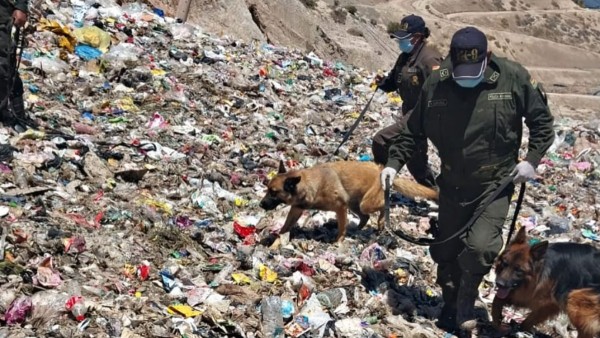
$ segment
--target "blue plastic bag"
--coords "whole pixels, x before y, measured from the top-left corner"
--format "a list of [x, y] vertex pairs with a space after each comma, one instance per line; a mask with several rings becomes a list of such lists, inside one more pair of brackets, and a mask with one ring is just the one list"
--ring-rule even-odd
[[99, 50], [93, 47], [86, 45], [79, 45], [75, 47], [75, 54], [85, 61], [88, 61], [99, 58], [102, 54], [103, 53]]

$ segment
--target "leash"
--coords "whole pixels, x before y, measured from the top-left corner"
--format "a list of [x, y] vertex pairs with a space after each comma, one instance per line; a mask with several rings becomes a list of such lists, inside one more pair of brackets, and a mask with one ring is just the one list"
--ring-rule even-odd
[[[465, 225], [455, 233], [449, 237], [439, 241], [429, 238], [415, 238], [407, 234], [401, 230], [394, 232], [391, 231], [389, 218], [390, 210], [390, 183], [386, 181], [385, 198], [385, 227], [387, 232], [413, 244], [424, 246], [437, 245], [445, 243], [461, 235], [467, 231], [481, 215], [488, 205], [497, 198], [512, 181], [515, 173], [512, 173], [503, 179], [501, 183], [485, 201], [481, 207], [477, 209], [473, 215]], [[516, 205], [509, 231], [507, 243], [509, 241], [515, 229], [517, 217], [522, 204], [525, 191], [525, 183], [522, 183]]]
[[518, 217], [518, 213], [521, 207], [523, 201], [525, 190], [525, 183], [521, 183], [520, 189], [515, 208], [515, 212], [514, 212], [506, 242], [506, 243], [510, 243], [510, 240], [515, 231], [517, 218]]
[[385, 227], [387, 231], [391, 232], [390, 227], [390, 193], [391, 187], [390, 180], [386, 180], [385, 185], [385, 192], [384, 196], [385, 200], [384, 200], [385, 210], [384, 219], [385, 223]]
[[341, 142], [334, 151], [332, 156], [337, 156], [338, 152], [342, 145], [346, 142], [357, 127], [363, 118], [369, 107], [374, 97], [377, 92], [378, 88], [376, 88], [373, 94], [370, 98], [365, 106], [354, 123], [344, 136], [342, 141]]

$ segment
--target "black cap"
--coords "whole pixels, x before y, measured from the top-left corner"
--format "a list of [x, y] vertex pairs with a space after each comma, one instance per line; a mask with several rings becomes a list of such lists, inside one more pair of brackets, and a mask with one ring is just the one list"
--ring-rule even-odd
[[487, 39], [484, 33], [474, 27], [467, 27], [459, 30], [452, 37], [450, 48], [451, 59], [453, 67], [453, 77], [466, 79], [479, 77], [485, 71], [487, 51]]
[[400, 30], [394, 32], [390, 35], [392, 38], [405, 39], [409, 37], [415, 33], [424, 33], [426, 26], [425, 22], [421, 16], [411, 15], [404, 17], [401, 21], [400, 26]]

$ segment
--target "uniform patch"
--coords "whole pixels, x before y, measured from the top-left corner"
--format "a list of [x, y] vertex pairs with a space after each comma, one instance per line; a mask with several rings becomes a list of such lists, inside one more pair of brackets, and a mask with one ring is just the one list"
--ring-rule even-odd
[[463, 50], [459, 51], [458, 58], [463, 62], [473, 62], [477, 61], [479, 56], [478, 54], [478, 50], [475, 48], [468, 50]]
[[449, 76], [449, 72], [448, 69], [444, 69], [440, 70], [440, 76], [441, 78], [445, 78]]
[[494, 71], [494, 73], [490, 76], [490, 80], [494, 82], [497, 81], [500, 75], [498, 72]]
[[419, 84], [419, 80], [417, 75], [413, 75], [411, 78], [411, 84], [414, 86], [418, 86]]
[[530, 82], [534, 89], [537, 88], [538, 85], [536, 80], [533, 78], [531, 78]]
[[447, 100], [445, 99], [437, 99], [435, 100], [429, 100], [428, 103], [428, 108], [435, 107], [443, 107], [447, 106]]
[[489, 93], [488, 96], [488, 101], [507, 100], [512, 100], [512, 93], [508, 92], [505, 92], [501, 93]]

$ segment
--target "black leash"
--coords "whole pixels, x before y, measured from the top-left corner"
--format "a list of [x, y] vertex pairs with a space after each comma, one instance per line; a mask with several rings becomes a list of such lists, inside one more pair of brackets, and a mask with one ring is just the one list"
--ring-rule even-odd
[[[500, 185], [496, 189], [476, 211], [466, 224], [458, 231], [449, 237], [439, 241], [429, 238], [415, 238], [405, 233], [401, 229], [395, 232], [391, 232], [389, 215], [390, 213], [390, 183], [386, 181], [385, 198], [385, 228], [390, 234], [395, 235], [406, 241], [417, 245], [424, 246], [437, 245], [445, 243], [461, 235], [467, 231], [481, 215], [488, 205], [498, 197], [513, 180], [514, 174], [511, 174], [502, 180]], [[509, 241], [515, 229], [517, 217], [521, 207], [525, 191], [525, 183], [521, 184], [519, 195], [510, 227], [507, 242]]]
[[391, 187], [390, 180], [386, 180], [385, 185], [385, 194], [384, 198], [385, 198], [384, 202], [385, 208], [385, 215], [384, 213], [385, 219], [384, 218], [385, 223], [385, 227], [389, 232], [390, 226], [390, 191]]
[[338, 145], [333, 154], [333, 157], [337, 155], [342, 145], [346, 142], [357, 127], [363, 118], [369, 107], [374, 97], [377, 92], [378, 88], [376, 88], [375, 91], [365, 106], [356, 120], [352, 126], [346, 133], [343, 139], [339, 145]]
[[514, 212], [506, 242], [506, 243], [510, 243], [510, 240], [515, 230], [516, 226], [517, 217], [523, 201], [525, 192], [525, 183], [521, 183], [520, 189], [515, 208], [515, 212]]

